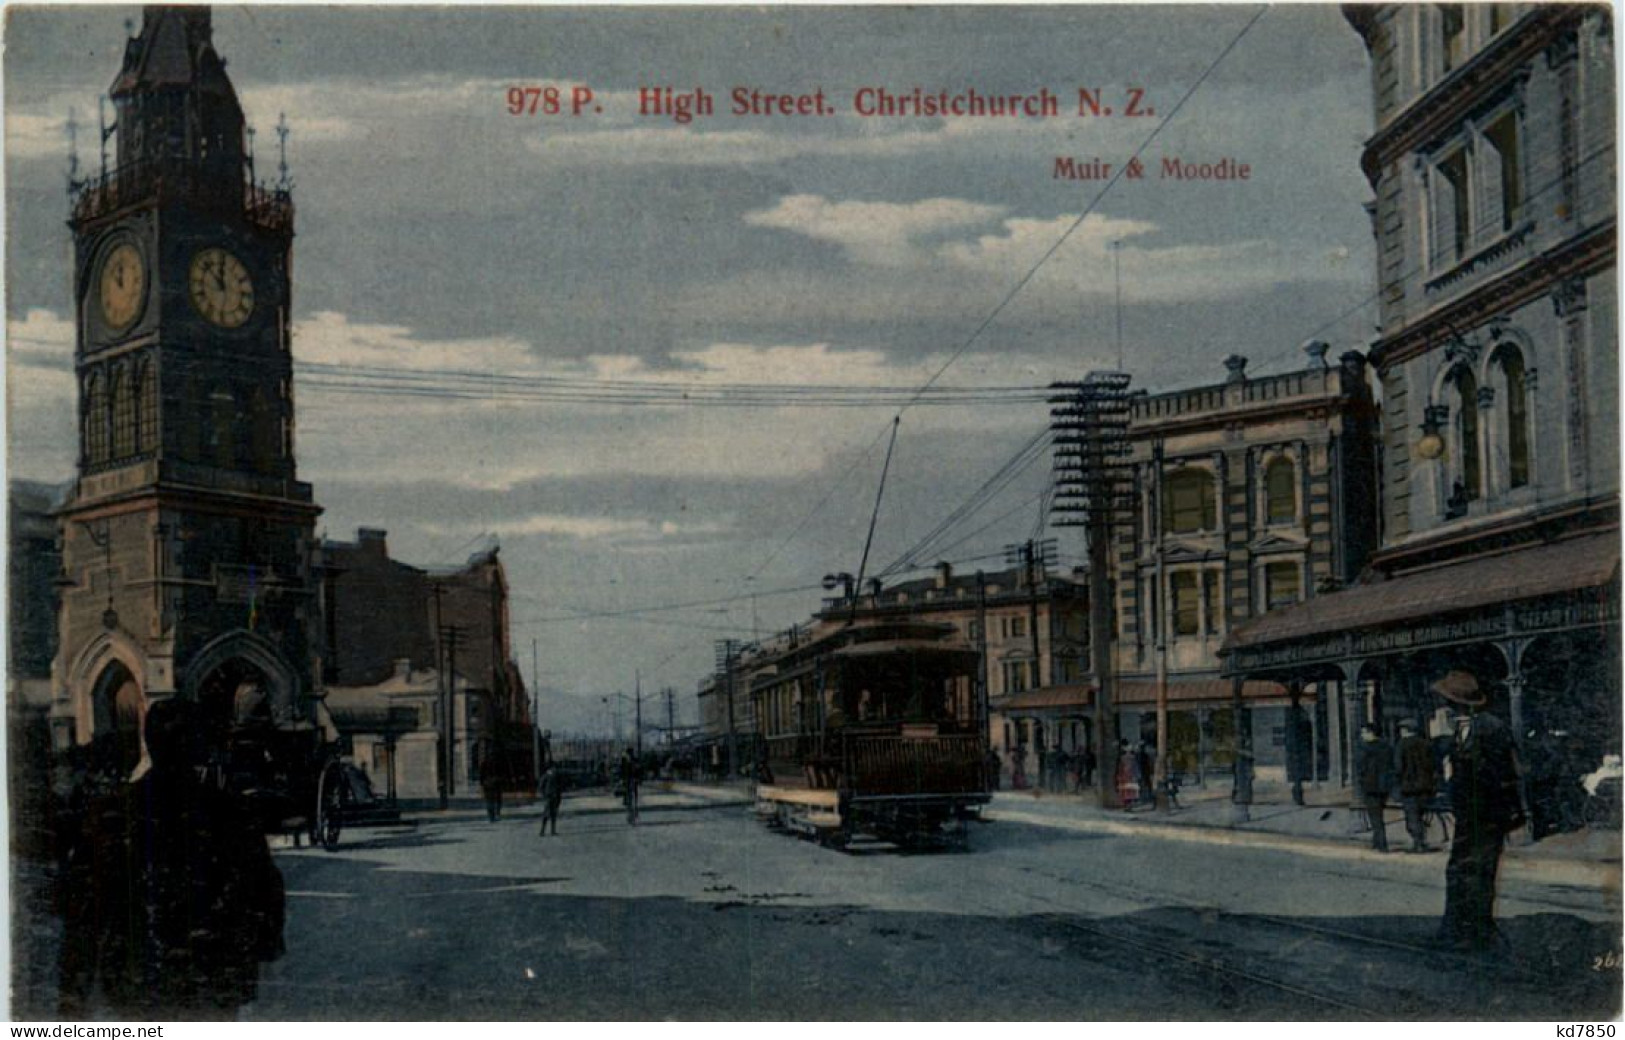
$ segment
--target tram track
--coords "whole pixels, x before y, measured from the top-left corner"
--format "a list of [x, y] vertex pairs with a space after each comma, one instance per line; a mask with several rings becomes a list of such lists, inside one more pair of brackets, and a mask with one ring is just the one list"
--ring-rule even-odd
[[[1197, 990], [1201, 1000], [1228, 1011], [1246, 1012], [1246, 988], [1266, 991], [1277, 998], [1288, 997], [1304, 1019], [1314, 1019], [1304, 1003], [1336, 1012], [1340, 1017], [1378, 1021], [1392, 1016], [1382, 1010], [1315, 987], [1236, 963], [1232, 957], [1195, 948], [1202, 941], [1187, 935], [1172, 935], [1161, 929], [1080, 919], [1078, 909], [1057, 899], [1021, 889], [1018, 898], [1047, 908], [1038, 918], [1046, 924], [1145, 956], [1149, 968], [1165, 974], [1171, 962], [1196, 970], [1193, 976], [1171, 975], [1169, 982]], [[1129, 896], [1107, 891], [1114, 898], [1133, 903], [1148, 911], [1168, 908], [1140, 893]], [[984, 903], [981, 911], [996, 916], [1010, 916], [1010, 907]], [[1207, 912], [1212, 908], [1181, 907], [1177, 909]]]

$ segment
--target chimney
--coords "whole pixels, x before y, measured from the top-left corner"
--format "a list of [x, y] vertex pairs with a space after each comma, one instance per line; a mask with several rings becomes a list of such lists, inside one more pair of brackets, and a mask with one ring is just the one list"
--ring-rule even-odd
[[1247, 364], [1247, 358], [1236, 354], [1232, 354], [1224, 359], [1223, 363], [1228, 373], [1226, 383], [1242, 383], [1246, 381], [1245, 368]]
[[379, 528], [362, 527], [357, 529], [357, 542], [362, 549], [387, 557], [387, 530]]
[[1330, 347], [1327, 342], [1317, 339], [1310, 339], [1304, 343], [1302, 348], [1309, 359], [1311, 367], [1322, 369], [1328, 368], [1326, 357]]
[[941, 561], [936, 564], [936, 573], [935, 588], [940, 589], [946, 589], [950, 586], [953, 575], [952, 565], [947, 561]]

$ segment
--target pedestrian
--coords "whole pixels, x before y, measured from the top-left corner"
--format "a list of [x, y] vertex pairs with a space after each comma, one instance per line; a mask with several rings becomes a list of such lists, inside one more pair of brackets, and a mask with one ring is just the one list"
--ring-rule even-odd
[[1013, 752], [1011, 765], [1012, 783], [1012, 790], [1025, 790], [1028, 786], [1026, 771], [1026, 761], [1027, 757], [1026, 746], [1018, 744]]
[[632, 748], [628, 747], [619, 762], [619, 779], [622, 785], [622, 795], [629, 824], [636, 825], [638, 816], [638, 805], [640, 777], [640, 764]]
[[1312, 727], [1307, 713], [1296, 697], [1287, 709], [1285, 732], [1285, 753], [1287, 778], [1291, 785], [1293, 804], [1300, 806], [1305, 805], [1304, 792], [1304, 782], [1313, 778], [1312, 745]]
[[1427, 851], [1426, 810], [1437, 792], [1437, 782], [1432, 745], [1426, 737], [1418, 733], [1414, 722], [1406, 720], [1399, 724], [1398, 766], [1401, 797], [1405, 815], [1405, 824], [1412, 841], [1411, 851], [1416, 852]]
[[1142, 740], [1136, 745], [1135, 760], [1135, 767], [1140, 803], [1150, 805], [1155, 803], [1154, 781], [1155, 771], [1155, 757], [1149, 744]]
[[1388, 795], [1392, 785], [1392, 769], [1393, 751], [1390, 745], [1382, 739], [1375, 724], [1369, 723], [1362, 726], [1357, 771], [1360, 792], [1372, 834], [1372, 848], [1380, 852], [1388, 852], [1384, 814]]
[[1456, 710], [1455, 733], [1450, 753], [1452, 808], [1456, 823], [1446, 870], [1446, 907], [1438, 938], [1441, 942], [1468, 949], [1487, 949], [1500, 943], [1500, 934], [1494, 922], [1494, 898], [1499, 861], [1506, 836], [1523, 826], [1525, 817], [1518, 789], [1518, 768], [1511, 730], [1502, 720], [1484, 710], [1487, 701], [1472, 673], [1455, 669], [1433, 685], [1432, 690], [1450, 702]]
[[480, 767], [480, 785], [489, 822], [497, 822], [500, 818], [503, 798], [502, 771], [494, 754], [488, 752]]
[[985, 765], [987, 786], [990, 791], [1000, 791], [1002, 766], [1000, 757], [997, 750], [990, 746], [987, 753]]
[[1115, 772], [1115, 782], [1120, 806], [1126, 811], [1131, 811], [1138, 793], [1135, 776], [1136, 767], [1135, 758], [1127, 740], [1121, 740], [1118, 749], [1118, 756]]
[[145, 756], [128, 781], [98, 800], [68, 854], [65, 900], [82, 908], [65, 921], [60, 980], [63, 1016], [91, 1018], [100, 1002], [122, 1019], [229, 1019], [256, 996], [260, 963], [282, 954], [285, 894], [281, 875], [273, 862], [257, 815], [228, 789], [199, 779], [205, 760], [202, 722], [192, 703], [169, 699], [150, 706], [143, 721]]
[[1092, 744], [1085, 744], [1082, 754], [1080, 772], [1080, 791], [1092, 787], [1094, 782], [1094, 774], [1098, 764], [1098, 760]]
[[540, 832], [540, 836], [547, 836], [551, 824], [552, 835], [557, 836], [557, 825], [562, 797], [562, 785], [556, 767], [549, 762], [542, 777], [539, 792], [543, 812]]

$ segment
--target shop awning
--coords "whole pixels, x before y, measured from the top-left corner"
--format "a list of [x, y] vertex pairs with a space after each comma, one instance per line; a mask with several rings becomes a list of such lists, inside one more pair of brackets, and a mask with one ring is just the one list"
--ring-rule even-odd
[[1619, 574], [1619, 546], [1617, 533], [1587, 536], [1478, 558], [1317, 596], [1307, 601], [1274, 611], [1235, 627], [1225, 642], [1222, 653], [1346, 632], [1421, 621], [1445, 615], [1557, 594], [1598, 588], [1614, 580]]
[[[994, 698], [990, 702], [992, 709], [1005, 713], [1092, 709], [1095, 698], [1095, 687], [1092, 683], [1049, 686]], [[1229, 701], [1233, 696], [1231, 680], [1219, 678], [1173, 679], [1167, 683], [1169, 704], [1185, 705], [1197, 703], [1221, 704]], [[1118, 706], [1139, 708], [1157, 703], [1157, 682], [1148, 680], [1125, 679], [1118, 681], [1115, 700]], [[1243, 685], [1243, 698], [1250, 701], [1283, 698], [1288, 694], [1286, 688], [1276, 682], [1249, 680]]]

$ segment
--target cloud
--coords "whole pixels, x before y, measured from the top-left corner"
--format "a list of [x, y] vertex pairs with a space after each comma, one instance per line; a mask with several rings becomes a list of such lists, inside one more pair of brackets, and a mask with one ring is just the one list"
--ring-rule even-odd
[[532, 362], [531, 345], [514, 337], [498, 337], [438, 340], [416, 338], [408, 327], [375, 323], [352, 324], [344, 314], [324, 310], [294, 324], [295, 355], [298, 360], [311, 363], [398, 368], [422, 371], [445, 370], [479, 370], [500, 372], [526, 369]]
[[789, 231], [842, 246], [855, 261], [883, 266], [900, 266], [921, 261], [919, 240], [989, 224], [1005, 214], [1005, 206], [950, 198], [934, 198], [905, 203], [854, 201], [832, 201], [819, 195], [799, 194], [783, 196], [773, 208], [745, 213], [743, 219], [746, 224]]
[[487, 533], [511, 537], [534, 536], [556, 536], [583, 541], [637, 542], [658, 541], [666, 545], [671, 539], [718, 534], [726, 529], [721, 523], [685, 523], [645, 519], [575, 516], [556, 514], [542, 514], [517, 519], [486, 522], [474, 521], [451, 523], [431, 522], [423, 525], [424, 531], [432, 537], [441, 537]]

